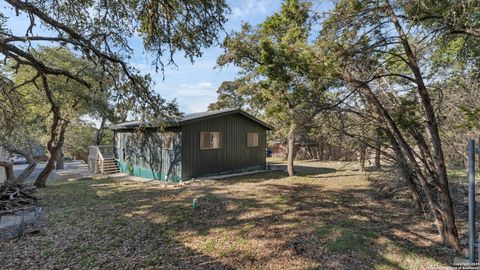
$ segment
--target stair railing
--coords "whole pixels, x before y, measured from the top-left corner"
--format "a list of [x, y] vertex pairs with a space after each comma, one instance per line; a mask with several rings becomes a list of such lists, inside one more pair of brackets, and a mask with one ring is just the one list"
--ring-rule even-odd
[[114, 149], [113, 145], [100, 145], [96, 146], [89, 146], [89, 165], [90, 171], [94, 174], [99, 174], [97, 173], [103, 174], [104, 172], [104, 165], [105, 157], [108, 156], [113, 156], [114, 154]]

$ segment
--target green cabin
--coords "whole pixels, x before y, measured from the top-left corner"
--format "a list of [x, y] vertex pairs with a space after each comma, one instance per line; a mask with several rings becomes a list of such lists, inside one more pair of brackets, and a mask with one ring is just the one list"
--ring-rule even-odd
[[272, 129], [269, 125], [240, 109], [223, 109], [225, 110], [211, 111], [184, 115], [179, 121], [171, 122], [165, 127], [159, 128], [146, 121], [134, 121], [117, 124], [110, 127], [114, 132], [114, 155], [120, 171], [142, 177], [175, 182], [188, 179], [209, 176], [242, 172], [252, 170], [266, 169], [266, 131]]

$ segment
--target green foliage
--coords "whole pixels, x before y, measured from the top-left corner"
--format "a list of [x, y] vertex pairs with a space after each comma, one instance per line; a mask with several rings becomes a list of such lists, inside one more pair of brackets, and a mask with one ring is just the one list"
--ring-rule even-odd
[[[65, 156], [73, 157], [77, 159], [82, 160], [88, 162], [89, 146], [95, 145], [96, 141], [97, 129], [94, 124], [79, 119], [73, 121], [69, 126], [67, 130], [65, 143], [64, 146], [64, 152]], [[113, 135], [111, 131], [104, 136], [103, 144], [113, 144]]]
[[417, 101], [408, 97], [400, 98], [400, 103], [393, 114], [395, 120], [399, 127], [404, 128], [402, 129], [407, 130], [412, 127], [417, 127], [422, 125], [422, 117], [420, 109]]
[[405, 1], [401, 7], [408, 16], [408, 21], [410, 25], [421, 26], [424, 30], [435, 34], [436, 37], [434, 42], [438, 48], [432, 55], [432, 60], [439, 64], [443, 64], [443, 67], [453, 66], [457, 68], [463, 68], [460, 66], [474, 64], [474, 68], [478, 70], [478, 66], [480, 59], [480, 2], [475, 0], [460, 0], [456, 1], [436, 0], [422, 0], [420, 1]]
[[225, 13], [228, 11], [228, 7], [224, 0], [214, 0], [204, 1], [200, 5], [196, 1], [186, 0], [162, 1], [140, 0], [142, 1], [130, 1], [131, 8], [138, 11], [136, 15], [140, 23], [138, 31], [143, 38], [145, 49], [158, 55], [155, 61], [159, 61], [165, 52], [168, 53], [169, 61], [173, 61], [173, 54], [180, 50], [185, 52], [185, 56], [191, 60], [202, 55], [201, 48], [211, 46], [217, 39], [218, 31], [226, 21]]
[[261, 95], [257, 90], [259, 86], [253, 83], [247, 83], [242, 79], [238, 79], [233, 81], [226, 81], [222, 82], [222, 83], [217, 91], [218, 95], [216, 102], [209, 105], [209, 110], [217, 110], [227, 108], [240, 108], [249, 112], [254, 115], [258, 115], [261, 107], [263, 107], [264, 101]]
[[[214, 0], [202, 1], [201, 5], [197, 1], [187, 0], [114, 0], [105, 2], [99, 1], [87, 1], [69, 0], [65, 1], [41, 0], [27, 1], [33, 8], [12, 2], [6, 7], [16, 8], [19, 13], [24, 12], [37, 19], [41, 12], [50, 16], [51, 21], [42, 20], [45, 25], [54, 31], [48, 32], [48, 42], [54, 46], [59, 45], [70, 45], [94, 62], [102, 58], [103, 63], [97, 62], [97, 64], [107, 67], [109, 72], [114, 72], [116, 61], [99, 56], [98, 51], [103, 54], [116, 57], [121, 60], [129, 60], [132, 56], [133, 50], [129, 43], [130, 39], [138, 35], [143, 39], [144, 49], [153, 55], [154, 64], [162, 67], [166, 64], [172, 64], [174, 54], [180, 51], [184, 52], [186, 57], [192, 59], [201, 55], [201, 49], [212, 45], [217, 40], [219, 32], [226, 21], [226, 15], [229, 9], [224, 0]], [[65, 29], [75, 31], [80, 37], [66, 34]], [[39, 24], [33, 24], [33, 33]], [[6, 16], [0, 11], [0, 19]], [[23, 33], [29, 31], [16, 29]], [[65, 38], [56, 40], [57, 36]], [[94, 48], [86, 48], [92, 44]], [[37, 45], [36, 41], [30, 41]], [[93, 53], [93, 49], [98, 53]], [[31, 12], [34, 8], [35, 12]]]
[[466, 106], [460, 106], [458, 109], [463, 113], [464, 117], [464, 121], [462, 121], [462, 127], [466, 129], [469, 129], [474, 130], [474, 129], [478, 130], [480, 126], [479, 119], [480, 121], [480, 107], [470, 108]]
[[[74, 80], [70, 80], [57, 76], [49, 76], [49, 86], [53, 93], [55, 98], [62, 109], [62, 113], [65, 117], [70, 118], [92, 113], [92, 109], [96, 109], [106, 106], [108, 94], [93, 88], [89, 88]], [[16, 85], [21, 85], [35, 77], [36, 84], [26, 84], [18, 88], [18, 92], [23, 96], [22, 104], [27, 111], [26, 115], [36, 117], [40, 116], [47, 118], [50, 113], [50, 102], [45, 95], [43, 88], [37, 86], [42, 85], [40, 80], [37, 76], [37, 71], [30, 67], [21, 67], [12, 75]], [[67, 69], [74, 73], [83, 73], [83, 78], [88, 81], [93, 82], [99, 80], [98, 71], [87, 61], [80, 58], [67, 49], [63, 48], [56, 48], [42, 47], [36, 51], [36, 57], [43, 61], [48, 62], [54, 67], [60, 69]]]
[[232, 82], [226, 82], [218, 89], [219, 99], [212, 107], [217, 108], [231, 106], [249, 108], [254, 111], [263, 112], [265, 118], [276, 126], [280, 133], [285, 134], [291, 127], [314, 117], [318, 109], [312, 104], [322, 104], [327, 83], [322, 79], [328, 76], [318, 76], [321, 72], [326, 73], [322, 66], [314, 65], [314, 53], [309, 42], [312, 21], [309, 12], [312, 3], [306, 1], [288, 0], [283, 3], [280, 11], [266, 18], [264, 22], [255, 27], [245, 24], [240, 32], [234, 33], [227, 38], [223, 45], [225, 52], [218, 58], [217, 63], [221, 66], [232, 64], [240, 68], [239, 78]]
[[[441, 133], [447, 155], [447, 160], [453, 164], [458, 164], [464, 152], [456, 145], [460, 145], [476, 131], [475, 123], [478, 119], [476, 112], [476, 91], [472, 90], [478, 82], [478, 62], [478, 44], [480, 40], [474, 33], [478, 26], [479, 6], [477, 1], [428, 1], [392, 1], [394, 11], [401, 19], [407, 34], [407, 40], [412, 47], [423, 79], [428, 89], [438, 122], [441, 126]], [[412, 72], [404, 47], [393, 31], [394, 27], [389, 15], [385, 11], [387, 7], [384, 1], [365, 1], [345, 0], [337, 2], [333, 11], [323, 22], [321, 34], [317, 41], [318, 50], [328, 51], [326, 58], [337, 63], [338, 76], [348, 81], [367, 82], [381, 103], [390, 113], [396, 123], [411, 144], [416, 142], [409, 134], [413, 129], [419, 136], [423, 136], [427, 126], [426, 115], [417, 91], [418, 78]], [[367, 121], [367, 125], [375, 124]]]
[[[31, 23], [23, 24], [25, 29], [20, 29], [21, 25], [7, 23], [5, 12], [0, 10], [1, 45], [0, 51], [9, 67], [6, 71], [3, 65], [0, 71], [0, 130], [21, 133], [15, 123], [30, 124], [34, 115], [44, 126], [50, 127], [42, 133], [48, 136], [50, 154], [57, 152], [56, 147], [62, 145], [62, 132], [67, 124], [85, 116], [113, 121], [124, 120], [129, 115], [136, 117], [150, 118], [155, 121], [180, 115], [176, 101], [168, 102], [153, 91], [151, 77], [142, 75], [127, 62], [133, 55], [130, 40], [138, 35], [142, 38], [145, 51], [152, 55], [157, 68], [174, 63], [173, 56], [181, 50], [190, 60], [201, 55], [201, 48], [215, 44], [229, 9], [223, 0], [194, 1], [188, 0], [141, 0], [83, 1], [71, 0], [63, 1], [35, 0], [30, 1], [8, 1], [4, 10], [14, 10], [17, 16], [28, 16]], [[38, 185], [43, 186], [48, 173], [42, 173]]]
[[[86, 160], [88, 155], [88, 145], [95, 145], [96, 130], [94, 126], [85, 123], [81, 119], [85, 117], [93, 118], [103, 115], [109, 110], [111, 97], [109, 92], [100, 91], [94, 88], [90, 88], [74, 80], [70, 80], [57, 76], [48, 76], [49, 86], [55, 101], [60, 108], [61, 117], [70, 123], [66, 133], [65, 154], [79, 159]], [[11, 67], [5, 71], [10, 73], [14, 84], [20, 86], [16, 90], [19, 99], [17, 105], [18, 109], [7, 113], [6, 118], [15, 119], [17, 124], [6, 129], [0, 136], [11, 141], [19, 146], [46, 144], [50, 136], [49, 131], [52, 119], [51, 110], [51, 101], [46, 97], [44, 89], [35, 69], [23, 66], [14, 71]], [[35, 56], [42, 61], [48, 62], [53, 67], [60, 69], [66, 69], [78, 74], [83, 74], [83, 79], [92, 82], [100, 80], [99, 73], [91, 63], [79, 57], [68, 49], [60, 48], [41, 47], [36, 52]], [[34, 83], [23, 83], [33, 79]]]

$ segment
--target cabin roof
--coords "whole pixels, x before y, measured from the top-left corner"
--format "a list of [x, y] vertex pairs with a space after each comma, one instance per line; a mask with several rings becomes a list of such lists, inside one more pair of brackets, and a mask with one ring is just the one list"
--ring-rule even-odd
[[[201, 112], [197, 113], [185, 114], [178, 120], [171, 120], [165, 121], [168, 126], [180, 126], [191, 123], [199, 121], [237, 113], [242, 115], [259, 124], [264, 127], [268, 130], [273, 130], [273, 127], [250, 114], [240, 109], [224, 109], [220, 110]], [[135, 120], [121, 123], [109, 126], [109, 128], [113, 130], [132, 129], [140, 127], [156, 127], [156, 125], [149, 121]]]

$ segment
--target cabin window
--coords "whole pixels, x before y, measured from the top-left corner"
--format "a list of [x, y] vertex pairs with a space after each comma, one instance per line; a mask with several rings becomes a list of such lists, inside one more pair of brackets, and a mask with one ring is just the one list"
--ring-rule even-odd
[[200, 149], [217, 149], [221, 148], [221, 138], [222, 133], [220, 132], [200, 132]]
[[173, 149], [173, 134], [171, 133], [162, 133], [161, 136], [162, 143], [161, 144], [161, 148], [166, 149]]
[[258, 147], [259, 145], [259, 133], [247, 133], [247, 147]]

